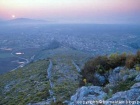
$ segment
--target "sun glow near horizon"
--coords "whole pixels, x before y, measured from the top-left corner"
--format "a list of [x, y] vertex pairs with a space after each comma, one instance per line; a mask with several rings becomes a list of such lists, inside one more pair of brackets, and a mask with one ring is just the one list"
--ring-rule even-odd
[[15, 18], [17, 16], [13, 15], [12, 14], [12, 18]]
[[84, 21], [103, 22], [116, 22], [114, 21], [120, 22], [124, 22], [122, 21], [129, 22], [133, 22], [133, 20], [136, 22], [140, 20], [140, 0], [68, 0], [70, 1], [66, 0], [1, 0], [0, 3], [0, 18], [2, 17], [7, 19], [9, 18], [9, 14], [15, 13], [16, 14], [20, 17], [36, 18], [41, 19], [51, 19], [63, 21]]

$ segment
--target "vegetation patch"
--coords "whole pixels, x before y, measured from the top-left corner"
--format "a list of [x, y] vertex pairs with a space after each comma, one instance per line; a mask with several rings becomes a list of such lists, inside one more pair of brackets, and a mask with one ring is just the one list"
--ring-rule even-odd
[[80, 86], [86, 85], [85, 84], [83, 80], [86, 79], [87, 84], [88, 83], [92, 83], [93, 85], [97, 85], [97, 81], [98, 82], [94, 76], [95, 73], [100, 73], [98, 74], [103, 75], [113, 69], [119, 66], [124, 66], [129, 69], [134, 68], [135, 66], [136, 70], [139, 70], [139, 66], [138, 66], [140, 63], [140, 51], [136, 51], [138, 52], [134, 55], [135, 54], [125, 54], [127, 53], [119, 54], [112, 54], [109, 56], [106, 55], [102, 56], [98, 56], [94, 58], [93, 58], [88, 61], [87, 62], [82, 70], [81, 74], [82, 76], [82, 78], [80, 82]]
[[60, 84], [55, 86], [53, 89], [54, 92], [57, 99], [57, 100], [66, 101], [64, 100], [69, 100], [70, 96], [74, 94], [76, 89], [78, 88], [78, 82], [77, 84], [73, 82], [74, 83], [70, 83], [70, 81], [64, 81], [64, 82]]
[[49, 63], [48, 60], [42, 60], [35, 62], [31, 63], [24, 67], [8, 73], [1, 75], [0, 76], [0, 86], [1, 84], [0, 91], [0, 104], [3, 105], [15, 105], [16, 102], [19, 105], [25, 105], [28, 103], [32, 103], [44, 100], [49, 96], [49, 87], [50, 89], [49, 80], [48, 82], [46, 77], [47, 73], [46, 70], [47, 68]]

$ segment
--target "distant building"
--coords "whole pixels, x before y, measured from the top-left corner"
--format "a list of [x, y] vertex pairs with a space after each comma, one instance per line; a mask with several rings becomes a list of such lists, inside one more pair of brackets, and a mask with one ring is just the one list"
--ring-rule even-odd
[[17, 52], [16, 55], [21, 55], [25, 53], [19, 52]]
[[0, 48], [1, 50], [10, 51], [14, 49], [11, 48]]

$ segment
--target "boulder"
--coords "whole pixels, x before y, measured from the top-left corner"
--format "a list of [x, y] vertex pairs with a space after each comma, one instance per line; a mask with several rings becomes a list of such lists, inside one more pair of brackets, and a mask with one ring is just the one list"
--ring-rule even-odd
[[140, 80], [140, 74], [136, 76], [135, 81], [139, 82]]
[[[140, 80], [140, 76], [137, 76], [139, 73], [139, 72], [134, 69], [131, 69], [129, 70], [125, 68], [121, 67], [118, 67], [116, 68], [109, 72], [109, 74], [108, 79], [109, 83], [116, 85], [115, 84], [122, 81], [133, 80], [135, 79], [137, 81]], [[136, 78], [135, 78], [136, 76], [138, 77]]]
[[119, 74], [121, 70], [121, 68], [119, 67], [115, 68], [114, 70], [110, 71], [108, 78], [109, 83], [114, 84], [115, 84], [119, 81], [121, 80], [120, 74]]
[[140, 95], [136, 100], [136, 101], [140, 101]]
[[131, 89], [138, 88], [140, 89], [140, 81], [139, 83], [135, 83], [131, 88]]
[[119, 73], [122, 68], [123, 67], [117, 67], [112, 71], [115, 73]]
[[140, 99], [140, 83], [135, 83], [131, 88], [130, 90], [119, 92], [115, 93], [112, 97], [106, 100], [106, 104], [104, 105], [112, 105], [111, 103], [112, 102], [113, 102], [117, 101], [122, 103], [117, 103], [113, 104], [114, 105], [119, 105], [117, 104], [122, 105], [128, 105], [133, 102], [135, 103], [133, 104], [138, 104], [134, 102], [136, 102], [136, 100], [139, 101]]
[[76, 94], [71, 97], [71, 101], [70, 102], [68, 105], [81, 105], [85, 104], [89, 105], [93, 105], [95, 104], [91, 102], [99, 100], [104, 100], [104, 98], [108, 96], [107, 95], [105, 92], [104, 93], [101, 87], [97, 86], [87, 86], [89, 87], [84, 86], [82, 87], [81, 88], [77, 90]]
[[106, 79], [105, 76], [100, 75], [99, 73], [95, 73], [94, 75], [94, 79], [95, 77], [97, 81], [98, 79], [98, 84], [100, 85], [104, 85], [106, 83]]

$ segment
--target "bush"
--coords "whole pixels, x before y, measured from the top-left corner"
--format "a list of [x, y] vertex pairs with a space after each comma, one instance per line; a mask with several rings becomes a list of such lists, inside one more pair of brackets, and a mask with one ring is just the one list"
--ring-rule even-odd
[[137, 50], [136, 58], [137, 64], [140, 64], [140, 49], [138, 52]]
[[136, 56], [134, 55], [128, 55], [126, 60], [125, 65], [127, 68], [133, 68], [136, 63]]
[[140, 71], [140, 64], [136, 64], [135, 67], [136, 70], [139, 71]]
[[127, 57], [126, 53], [124, 53], [120, 55], [116, 53], [117, 54], [112, 54], [109, 56], [109, 60], [108, 63], [110, 68], [113, 68], [111, 69], [118, 67], [116, 66], [121, 66], [125, 64], [126, 57]]
[[[79, 83], [80, 86], [86, 85], [85, 84], [83, 80], [86, 79], [87, 81], [85, 82], [90, 83], [92, 83], [94, 85], [100, 85], [99, 82], [94, 76], [95, 73], [98, 73], [103, 76], [110, 70], [111, 70], [119, 66], [124, 66], [130, 69], [130, 68], [134, 68], [135, 65], [140, 63], [140, 51], [138, 51], [136, 55], [123, 53], [121, 54], [112, 54], [109, 56], [103, 55], [105, 56], [98, 56], [89, 60], [89, 62], [88, 60], [86, 64], [85, 62], [85, 65], [81, 72], [82, 78], [80, 81], [80, 85]], [[136, 67], [137, 70], [140, 69], [140, 68]], [[107, 81], [106, 82], [107, 84]]]
[[107, 72], [110, 68], [109, 64], [108, 63], [109, 60], [107, 56], [99, 56], [97, 57], [92, 59], [87, 62], [82, 70], [81, 74], [82, 74], [83, 77], [82, 80], [81, 80], [79, 85], [81, 86], [85, 85], [84, 81], [83, 81], [85, 78], [87, 83], [91, 83], [95, 85], [100, 85], [98, 80], [95, 78], [94, 77], [94, 73], [96, 73], [96, 72], [102, 75]]

